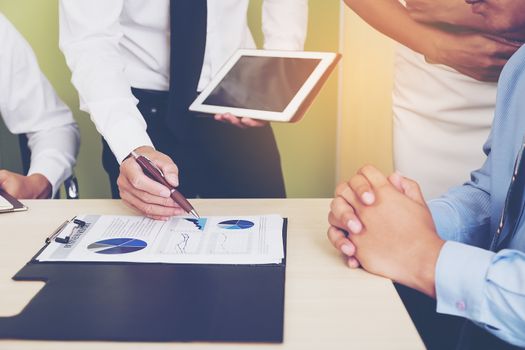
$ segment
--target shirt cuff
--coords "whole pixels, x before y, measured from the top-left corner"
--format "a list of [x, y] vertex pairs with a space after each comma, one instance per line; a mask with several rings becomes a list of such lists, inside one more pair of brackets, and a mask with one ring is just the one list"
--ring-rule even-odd
[[140, 112], [134, 103], [134, 100], [128, 99], [122, 99], [114, 101], [107, 101], [99, 103], [94, 103], [89, 106], [89, 112], [99, 132], [103, 136], [117, 160], [119, 164], [135, 149], [142, 146], [149, 146], [154, 148], [153, 144], [146, 131], [147, 126]]
[[141, 125], [137, 123], [130, 122], [128, 123], [121, 123], [113, 125], [112, 128], [106, 131], [104, 137], [117, 160], [119, 164], [127, 157], [129, 156], [132, 151], [139, 147], [146, 146], [154, 147], [152, 142], [147, 133]]
[[31, 163], [30, 168], [27, 175], [40, 174], [44, 176], [48, 180], [52, 187], [51, 198], [54, 198], [55, 194], [59, 191], [61, 185], [68, 177], [72, 175], [72, 171], [71, 167], [65, 166], [63, 162], [56, 158], [51, 155], [47, 156], [47, 155], [43, 153], [31, 158]]
[[482, 311], [486, 301], [485, 293], [487, 272], [495, 253], [490, 251], [460, 243], [447, 241], [441, 250], [436, 266], [436, 278], [435, 283], [436, 287], [437, 309], [438, 313], [460, 316], [475, 321], [482, 319]]

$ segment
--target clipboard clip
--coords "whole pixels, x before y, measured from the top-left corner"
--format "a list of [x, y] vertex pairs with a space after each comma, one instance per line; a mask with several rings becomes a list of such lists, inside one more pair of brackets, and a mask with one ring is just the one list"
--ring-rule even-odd
[[[86, 222], [75, 217], [71, 220], [67, 220], [54, 231], [50, 236], [46, 238], [45, 243], [48, 244], [52, 242], [53, 240], [58, 243], [66, 244], [70, 242], [70, 238], [75, 232], [75, 231], [85, 226]], [[70, 232], [64, 237], [59, 237], [64, 231], [71, 223], [76, 224], [72, 228]]]

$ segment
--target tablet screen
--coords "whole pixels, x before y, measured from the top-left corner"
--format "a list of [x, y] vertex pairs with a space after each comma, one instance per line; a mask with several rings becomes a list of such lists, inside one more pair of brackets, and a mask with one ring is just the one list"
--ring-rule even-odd
[[204, 101], [203, 104], [275, 112], [283, 112], [299, 90], [321, 61], [320, 59], [276, 57], [242, 56]]

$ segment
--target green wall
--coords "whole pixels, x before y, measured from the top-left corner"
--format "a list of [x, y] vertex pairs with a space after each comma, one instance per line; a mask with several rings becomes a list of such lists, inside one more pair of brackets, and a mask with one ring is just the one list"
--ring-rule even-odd
[[[62, 99], [71, 107], [80, 126], [82, 142], [76, 173], [80, 183], [80, 194], [82, 198], [109, 198], [110, 194], [107, 178], [100, 163], [101, 145], [100, 138], [87, 115], [79, 111], [77, 94], [70, 82], [70, 73], [58, 48], [57, 0], [0, 0], [0, 10], [9, 18], [32, 45], [38, 57], [42, 69], [55, 88]], [[332, 195], [335, 176], [335, 152], [336, 144], [335, 135], [337, 108], [337, 72], [334, 73], [304, 119], [296, 124], [278, 124], [274, 126], [281, 152], [288, 195], [290, 197], [327, 197]], [[339, 27], [339, 1], [311, 0], [307, 43], [305, 49], [315, 51], [337, 51]], [[258, 43], [262, 41], [260, 22], [262, 0], [251, 0], [249, 17]], [[8, 155], [3, 158], [14, 158]]]

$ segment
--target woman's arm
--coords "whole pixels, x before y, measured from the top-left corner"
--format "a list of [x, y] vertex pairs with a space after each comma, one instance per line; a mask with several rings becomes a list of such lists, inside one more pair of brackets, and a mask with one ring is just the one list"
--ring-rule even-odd
[[406, 7], [410, 17], [419, 22], [433, 24], [450, 25], [450, 26], [484, 32], [490, 32], [489, 28], [487, 28], [486, 23], [481, 16], [473, 13], [470, 5], [463, 1], [453, 0], [406, 0]]
[[426, 57], [429, 62], [443, 64], [451, 67], [464, 74], [481, 81], [497, 81], [502, 68], [515, 51], [519, 48], [519, 44], [473, 32], [453, 33], [443, 30], [431, 25], [419, 22], [412, 18], [407, 9], [396, 0], [345, 0], [346, 4], [375, 29]]

